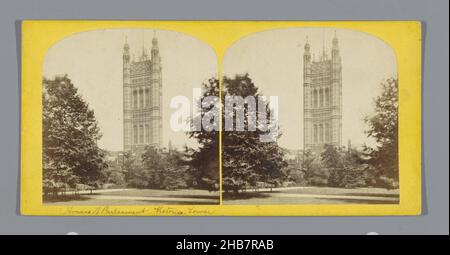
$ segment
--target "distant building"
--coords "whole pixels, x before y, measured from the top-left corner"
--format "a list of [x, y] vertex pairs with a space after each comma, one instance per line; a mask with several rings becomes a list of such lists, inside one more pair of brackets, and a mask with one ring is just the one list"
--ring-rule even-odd
[[338, 40], [335, 34], [332, 43], [331, 56], [328, 55], [324, 49], [318, 60], [311, 58], [310, 45], [308, 40], [304, 47], [304, 53], [303, 60], [304, 64], [303, 79], [304, 103], [304, 149], [317, 152], [323, 149], [324, 145], [328, 144], [340, 147], [342, 143], [342, 71], [341, 57], [339, 53]]
[[150, 56], [148, 56], [144, 45], [139, 59], [131, 59], [130, 54], [130, 45], [126, 42], [123, 49], [123, 127], [124, 151], [131, 151], [134, 153], [142, 152], [146, 146], [153, 146], [160, 149], [162, 145], [162, 111], [161, 106], [162, 102], [162, 79], [161, 74], [162, 70], [157, 38], [153, 37]]

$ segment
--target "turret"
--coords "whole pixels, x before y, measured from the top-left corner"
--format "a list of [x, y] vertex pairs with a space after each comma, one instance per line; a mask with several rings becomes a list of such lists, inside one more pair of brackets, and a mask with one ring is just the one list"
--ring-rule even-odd
[[131, 142], [131, 123], [130, 121], [131, 117], [129, 111], [131, 108], [131, 82], [130, 78], [131, 66], [130, 59], [131, 61], [130, 54], [130, 47], [126, 39], [123, 49], [123, 110], [124, 128], [123, 130], [124, 148], [125, 151], [132, 148], [128, 146]]
[[152, 73], [154, 82], [156, 81], [157, 84], [161, 85], [161, 59], [159, 53], [158, 41], [156, 37], [156, 35], [152, 40], [151, 56], [152, 68]]
[[303, 136], [304, 140], [304, 148], [307, 148], [311, 142], [312, 133], [311, 110], [311, 81], [312, 83], [311, 76], [311, 69], [312, 61], [309, 41], [307, 36], [306, 38], [306, 42], [304, 46], [303, 63], [303, 100], [304, 108], [303, 106], [304, 128]]
[[308, 37], [306, 37], [306, 42], [304, 48], [304, 63], [310, 62], [311, 60], [311, 58], [310, 45], [308, 41]]
[[308, 39], [308, 37], [306, 37], [306, 42], [304, 48], [304, 53], [303, 57], [304, 63], [303, 62], [304, 71], [303, 69], [304, 77], [304, 86], [309, 86], [311, 82], [311, 76], [310, 78], [311, 72], [311, 58], [310, 45]]
[[130, 61], [130, 48], [128, 43], [126, 39], [123, 49], [123, 63], [126, 64], [124, 63], [129, 63]]
[[332, 97], [333, 115], [339, 117], [332, 120], [332, 128], [337, 131], [335, 137], [333, 137], [333, 143], [338, 146], [342, 146], [342, 122], [341, 124], [342, 116], [342, 70], [341, 57], [339, 51], [339, 44], [337, 36], [335, 30], [334, 36], [332, 40], [332, 86], [331, 88], [332, 92], [331, 99]]
[[159, 49], [158, 45], [158, 41], [156, 37], [153, 37], [152, 42], [151, 56], [153, 64], [154, 63], [158, 63], [160, 62]]
[[304, 53], [303, 57], [304, 63], [303, 62], [304, 72], [304, 86], [306, 86], [310, 85], [311, 64], [311, 58], [310, 45], [308, 39], [308, 37], [306, 37], [306, 42], [304, 48]]
[[332, 58], [336, 60], [340, 60], [339, 51], [338, 39], [336, 35], [336, 31], [335, 33], [332, 41]]
[[130, 47], [126, 39], [125, 42], [123, 49], [123, 80], [124, 86], [128, 86], [130, 83], [129, 84], [130, 70]]
[[152, 71], [151, 69], [152, 77], [152, 86], [151, 90], [152, 98], [151, 105], [153, 113], [152, 112], [154, 124], [153, 125], [154, 129], [152, 131], [154, 135], [160, 139], [157, 141], [153, 141], [158, 147], [162, 146], [162, 119], [161, 115], [162, 93], [162, 71], [160, 54], [159, 53], [158, 40], [155, 33], [152, 42], [151, 55]]
[[341, 57], [339, 52], [339, 48], [338, 39], [336, 35], [336, 30], [333, 38], [332, 41], [332, 59], [333, 77], [333, 81], [338, 82], [340, 86], [341, 72]]

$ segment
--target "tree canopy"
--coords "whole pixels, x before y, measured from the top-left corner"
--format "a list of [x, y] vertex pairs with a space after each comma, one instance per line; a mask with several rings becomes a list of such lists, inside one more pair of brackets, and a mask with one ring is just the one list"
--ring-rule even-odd
[[[189, 149], [190, 167], [191, 165], [190, 172], [193, 177], [196, 187], [205, 188], [211, 190], [217, 190], [219, 187], [219, 131], [211, 129], [211, 131], [207, 131], [202, 128], [201, 130], [195, 130], [188, 133], [189, 137], [197, 140], [199, 144], [199, 149]], [[202, 102], [197, 102], [200, 109], [202, 109], [199, 116], [193, 116], [191, 124], [192, 126], [197, 121], [201, 121], [204, 116], [214, 107], [218, 107], [219, 101], [218, 102], [219, 92], [219, 80], [216, 78], [211, 78], [202, 85]]]
[[51, 80], [43, 79], [43, 92], [42, 96], [43, 110], [43, 170], [44, 186], [64, 186], [73, 187], [78, 183], [96, 186], [103, 177], [101, 171], [107, 167], [104, 158], [104, 152], [96, 145], [101, 136], [94, 112], [82, 98], [75, 87], [67, 76], [62, 76]]
[[[269, 132], [258, 130], [245, 132], [237, 131], [224, 131], [222, 134], [223, 189], [228, 190], [232, 190], [236, 191], [247, 186], [253, 186], [258, 182], [262, 182], [276, 184], [285, 177], [282, 170], [287, 164], [284, 159], [284, 151], [280, 148], [275, 139], [264, 142], [260, 140], [260, 136]], [[251, 96], [256, 98], [260, 95], [257, 87], [247, 73], [243, 75], [238, 75], [233, 78], [224, 77], [223, 82], [223, 89], [222, 96], [240, 96], [244, 98]], [[256, 109], [252, 108], [246, 103], [244, 106], [244, 127], [246, 131], [249, 126], [249, 116], [256, 116], [258, 121], [259, 115], [255, 113]], [[223, 114], [230, 114], [236, 126], [236, 112], [240, 109]], [[269, 120], [271, 116], [266, 102], [265, 109]]]
[[398, 180], [398, 78], [390, 78], [381, 84], [383, 93], [375, 98], [375, 114], [371, 116], [366, 117], [366, 122], [368, 125], [367, 135], [376, 139], [377, 147], [368, 149], [368, 152], [371, 157], [370, 163], [376, 168], [380, 175], [383, 175]]

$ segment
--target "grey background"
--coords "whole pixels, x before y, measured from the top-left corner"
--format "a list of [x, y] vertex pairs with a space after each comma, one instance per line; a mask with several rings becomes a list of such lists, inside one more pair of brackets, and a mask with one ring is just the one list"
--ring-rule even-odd
[[[81, 234], [365, 234], [369, 232], [377, 232], [381, 234], [449, 234], [449, 228], [449, 125], [448, 112], [449, 78], [448, 74], [449, 60], [449, 24], [448, 1], [376, 0], [344, 0], [286, 1], [265, 0], [239, 1], [185, 1], [161, 0], [157, 1], [107, 0], [98, 1], [74, 0], [4, 1], [0, 2], [0, 151], [0, 234], [64, 234], [68, 232], [77, 232]], [[421, 20], [424, 26], [423, 71], [423, 178], [424, 209], [422, 216], [406, 217], [224, 217], [54, 217], [40, 217], [20, 216], [18, 212], [20, 147], [20, 35], [19, 24], [23, 19], [136, 19], [149, 20], [153, 19], [204, 20]]]

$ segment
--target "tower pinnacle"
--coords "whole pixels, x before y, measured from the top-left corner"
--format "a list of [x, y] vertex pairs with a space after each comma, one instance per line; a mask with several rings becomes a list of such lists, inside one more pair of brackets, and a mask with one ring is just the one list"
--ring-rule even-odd
[[153, 48], [157, 48], [158, 46], [158, 40], [156, 36], [154, 36], [152, 40], [152, 46]]
[[310, 46], [308, 36], [306, 36], [306, 42], [304, 47], [305, 51], [305, 53], [308, 52], [309, 54], [310, 50]]
[[155, 63], [159, 62], [159, 55], [158, 40], [156, 36], [156, 31], [154, 31], [154, 37], [152, 39], [152, 44], [151, 53], [152, 61], [156, 62]]
[[129, 45], [127, 41], [127, 38], [125, 38], [125, 43], [123, 49], [123, 59], [124, 63], [129, 63], [130, 59], [130, 49]]
[[124, 48], [124, 52], [129, 52], [129, 48], [130, 48], [127, 40], [127, 36], [125, 36], [125, 41], [124, 46], [123, 50]]
[[147, 52], [145, 48], [145, 43], [144, 34], [142, 34], [142, 50], [141, 61], [147, 60], [148, 54], [147, 56]]
[[338, 39], [336, 33], [336, 29], [334, 32], [334, 36], [332, 42], [332, 56], [333, 58], [338, 59], [339, 53], [339, 46]]
[[332, 41], [333, 47], [338, 46], [338, 40], [336, 32], [336, 29], [334, 32], [334, 36]]
[[303, 59], [304, 57], [304, 63], [309, 63], [311, 60], [310, 46], [308, 38], [308, 35], [306, 38], [306, 42], [304, 46], [304, 54]]

